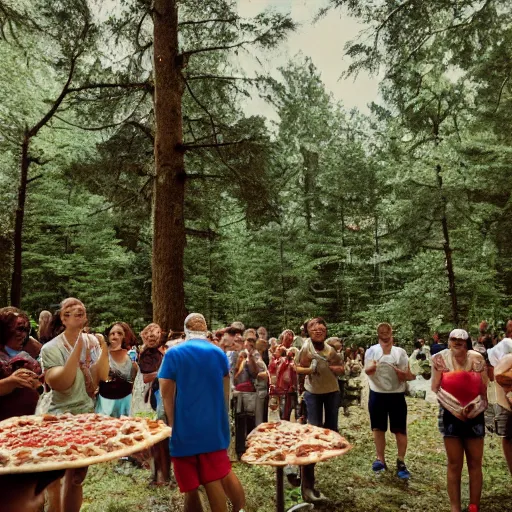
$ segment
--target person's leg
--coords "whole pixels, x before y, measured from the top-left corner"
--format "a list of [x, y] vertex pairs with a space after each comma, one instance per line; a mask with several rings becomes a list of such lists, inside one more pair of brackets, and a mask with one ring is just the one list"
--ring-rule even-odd
[[464, 456], [464, 446], [461, 439], [453, 437], [444, 437], [444, 441], [447, 457], [447, 489], [450, 502], [451, 512], [461, 512], [461, 478]]
[[82, 505], [83, 497], [83, 490], [82, 485], [87, 473], [88, 467], [67, 470], [63, 481], [62, 498], [62, 510], [65, 512], [79, 512]]
[[510, 472], [512, 475], [512, 413], [510, 410], [506, 409], [498, 404], [496, 404], [495, 424], [497, 436], [502, 437], [502, 449]]
[[232, 504], [233, 512], [238, 512], [245, 507], [245, 493], [243, 488], [238, 478], [234, 472], [230, 471], [221, 481], [225, 494], [231, 503]]
[[372, 431], [376, 450], [376, 458], [385, 464], [385, 448], [386, 446], [385, 431], [375, 429]]
[[502, 438], [502, 447], [505, 458], [510, 472], [512, 475], [512, 439]]
[[46, 490], [48, 502], [48, 512], [62, 512], [62, 499], [61, 497], [63, 478], [60, 478], [48, 486]]
[[469, 476], [470, 498], [470, 503], [479, 506], [481, 497], [483, 477], [482, 472], [482, 464], [484, 444], [484, 437], [479, 438], [469, 438], [464, 440], [464, 447]]
[[400, 461], [404, 461], [405, 459], [407, 448], [407, 435], [402, 433], [395, 433], [395, 435], [397, 443], [397, 456]]
[[228, 508], [227, 507], [226, 495], [221, 480], [218, 480], [211, 482], [203, 484], [208, 497], [208, 501], [210, 506], [211, 512], [227, 512]]
[[[305, 390], [304, 399], [308, 413], [308, 424], [321, 427], [323, 422], [323, 404], [322, 395], [313, 394]], [[315, 477], [314, 472], [315, 464], [310, 464], [302, 467], [302, 485], [303, 489], [314, 489]]]
[[322, 427], [323, 423], [323, 402], [321, 399], [321, 395], [313, 394], [305, 390], [304, 396], [304, 400], [306, 405], [307, 411], [308, 424], [316, 426]]
[[309, 464], [307, 465], [301, 466], [301, 484], [303, 493], [305, 489], [313, 490], [315, 486], [315, 464]]
[[152, 466], [152, 482], [159, 484], [164, 484], [170, 482], [170, 457], [168, 439], [161, 441], [150, 448], [150, 452], [152, 459], [151, 468]]
[[368, 406], [370, 421], [376, 452], [376, 457], [381, 463], [385, 465], [385, 448], [386, 446], [385, 433], [388, 427], [388, 412], [386, 402], [386, 397], [387, 395], [370, 390]]
[[185, 493], [184, 502], [184, 512], [202, 512], [203, 510], [199, 494], [198, 489], [194, 489], [196, 490], [190, 491]]
[[395, 436], [397, 444], [397, 475], [399, 478], [406, 479], [410, 477], [410, 474], [405, 464], [405, 459], [407, 448], [407, 406], [404, 393], [391, 394], [389, 400], [389, 416], [390, 430]]
[[325, 412], [325, 422], [324, 427], [337, 432], [338, 432], [338, 421], [340, 402], [340, 395], [339, 391], [323, 394], [323, 401]]
[[290, 421], [292, 409], [292, 399], [291, 394], [287, 393], [281, 397], [281, 419], [288, 421]]

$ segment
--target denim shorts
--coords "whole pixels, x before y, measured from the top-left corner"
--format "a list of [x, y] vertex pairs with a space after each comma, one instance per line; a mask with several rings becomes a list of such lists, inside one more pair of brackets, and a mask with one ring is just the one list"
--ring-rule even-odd
[[509, 410], [503, 407], [496, 403], [495, 408], [496, 413], [495, 416], [496, 433], [499, 437], [503, 437], [507, 439], [512, 439], [512, 411]]
[[485, 416], [483, 412], [474, 418], [463, 421], [456, 417], [447, 410], [442, 407], [440, 407], [438, 418], [438, 428], [443, 437], [451, 437], [464, 439], [469, 438], [483, 438], [485, 435]]

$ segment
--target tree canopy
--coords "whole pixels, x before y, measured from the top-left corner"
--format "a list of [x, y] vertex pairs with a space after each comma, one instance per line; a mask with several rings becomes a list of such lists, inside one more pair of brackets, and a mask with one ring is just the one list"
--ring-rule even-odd
[[[391, 321], [405, 340], [457, 325], [473, 328], [484, 318], [497, 330], [509, 315], [512, 286], [511, 248], [507, 234], [511, 226], [512, 142], [508, 128], [512, 115], [511, 63], [511, 5], [503, 0], [401, 1], [331, 0], [325, 9], [340, 9], [364, 23], [364, 33], [346, 46], [350, 76], [365, 69], [380, 76], [380, 101], [364, 112], [348, 108], [328, 91], [313, 60], [299, 53], [272, 75], [243, 72], [234, 57], [240, 52], [267, 55], [297, 27], [290, 16], [269, 9], [249, 19], [242, 18], [232, 1], [175, 2], [128, 0], [105, 6], [93, 0], [28, 0], [17, 4], [0, 0], [1, 111], [0, 122], [0, 181], [3, 193], [0, 205], [0, 304], [17, 303], [35, 317], [40, 310], [53, 308], [64, 296], [77, 295], [89, 306], [94, 324], [104, 326], [118, 318], [139, 327], [153, 319], [166, 328], [179, 329], [187, 311], [200, 310], [213, 328], [239, 319], [250, 325], [265, 325], [275, 334], [286, 327], [297, 329], [307, 317], [325, 315], [333, 332], [365, 343], [379, 321]], [[246, 113], [245, 101], [259, 95], [275, 108], [277, 122]]]

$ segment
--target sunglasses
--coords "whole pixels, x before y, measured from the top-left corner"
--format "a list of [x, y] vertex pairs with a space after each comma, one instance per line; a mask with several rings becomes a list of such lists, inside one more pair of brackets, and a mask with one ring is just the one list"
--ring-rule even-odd
[[30, 327], [26, 326], [18, 326], [14, 329], [18, 332], [28, 332], [30, 331]]

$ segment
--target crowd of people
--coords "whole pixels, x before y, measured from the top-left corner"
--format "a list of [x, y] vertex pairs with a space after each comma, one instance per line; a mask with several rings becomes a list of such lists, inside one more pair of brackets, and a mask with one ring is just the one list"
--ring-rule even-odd
[[[485, 321], [473, 343], [464, 329], [454, 329], [445, 342], [436, 334], [431, 347], [419, 338], [411, 355], [394, 343], [392, 325], [381, 322], [376, 329], [377, 343], [367, 348], [345, 345], [343, 339], [328, 336], [328, 325], [320, 316], [305, 322], [298, 335], [288, 328], [276, 338], [269, 337], [264, 327], [246, 329], [240, 321], [211, 333], [202, 314], [194, 313], [186, 317], [183, 332], [165, 332], [153, 322], [140, 331], [141, 344], [127, 322], [115, 322], [101, 334], [90, 332], [85, 305], [78, 299], [66, 298], [55, 313], [42, 311], [37, 331], [33, 333], [28, 315], [15, 307], [0, 308], [0, 420], [35, 413], [98, 413], [116, 417], [152, 412], [173, 427], [172, 439], [156, 444], [148, 455], [152, 468], [152, 485], [167, 485], [175, 480], [185, 497], [185, 511], [201, 511], [198, 487], [204, 486], [213, 512], [225, 511], [228, 498], [235, 512], [243, 510], [245, 500], [243, 488], [232, 470], [228, 451], [232, 426], [235, 434], [234, 446], [237, 456], [244, 454], [246, 437], [257, 424], [276, 418], [312, 424], [337, 431], [340, 408], [347, 415], [352, 405], [360, 406], [365, 376], [369, 387], [368, 407], [376, 454], [371, 470], [378, 474], [388, 469], [385, 454], [387, 428], [397, 438], [396, 476], [406, 481], [411, 476], [405, 462], [407, 447], [407, 395], [409, 384], [417, 378], [427, 380], [440, 405], [438, 422], [447, 454], [447, 485], [451, 512], [461, 512], [461, 474], [465, 456], [470, 479], [470, 512], [478, 512], [482, 485], [482, 462], [486, 425], [502, 438], [505, 458], [512, 474], [512, 410], [509, 394], [512, 390], [495, 382], [496, 401], [489, 406], [488, 389], [495, 377], [512, 370], [512, 321], [508, 321], [505, 336], [501, 341], [491, 335]], [[84, 467], [55, 474], [36, 489], [46, 488], [49, 512], [78, 512], [82, 504], [82, 485], [88, 470]], [[314, 463], [300, 468], [288, 467], [285, 472], [291, 484], [300, 485], [303, 499], [314, 504], [327, 498], [316, 486]]]

